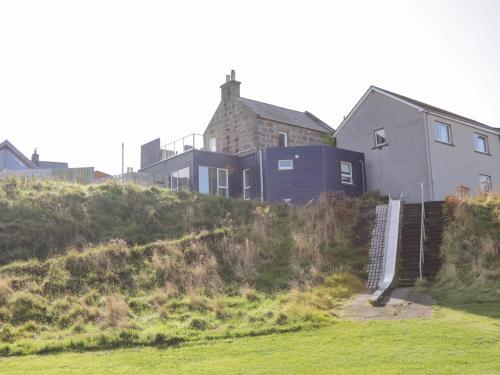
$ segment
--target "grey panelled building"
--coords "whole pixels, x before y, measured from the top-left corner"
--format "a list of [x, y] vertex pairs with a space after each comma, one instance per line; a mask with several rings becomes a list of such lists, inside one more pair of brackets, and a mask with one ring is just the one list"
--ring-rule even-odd
[[162, 147], [159, 138], [141, 146], [141, 172], [152, 174], [163, 179], [164, 185], [175, 190], [186, 190], [218, 195], [287, 203], [292, 205], [309, 203], [319, 198], [322, 193], [340, 191], [352, 196], [363, 194], [365, 185], [364, 170], [364, 159], [362, 153], [336, 148], [323, 144], [333, 134], [333, 129], [310, 113], [292, 110], [240, 97], [240, 82], [236, 81], [233, 70], [221, 87], [221, 101], [217, 109], [199, 142], [194, 134]]
[[0, 143], [0, 171], [4, 170], [8, 170], [12, 171], [17, 170], [40, 169], [55, 169], [68, 168], [68, 164], [64, 162], [39, 161], [39, 155], [36, 149], [33, 154], [31, 160], [29, 159], [10, 142], [6, 140]]
[[421, 183], [424, 183], [424, 200], [429, 201], [441, 200], [451, 193], [455, 193], [458, 187], [469, 190], [472, 194], [500, 189], [500, 129], [496, 128], [389, 91], [372, 86], [368, 90], [341, 124], [334, 134], [339, 147], [360, 152], [365, 155], [366, 171], [366, 185], [368, 191], [378, 191], [383, 194], [404, 194], [404, 199], [410, 202], [418, 202], [421, 198]]

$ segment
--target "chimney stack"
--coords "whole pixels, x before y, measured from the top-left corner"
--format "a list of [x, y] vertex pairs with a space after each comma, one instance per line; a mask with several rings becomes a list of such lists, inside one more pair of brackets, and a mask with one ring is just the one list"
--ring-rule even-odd
[[226, 75], [226, 82], [221, 86], [221, 100], [224, 102], [228, 102], [240, 97], [240, 86], [241, 82], [236, 81], [235, 76], [235, 70], [231, 70], [230, 75]]
[[35, 147], [34, 152], [32, 155], [31, 160], [35, 165], [39, 166], [39, 153], [38, 155], [37, 150]]

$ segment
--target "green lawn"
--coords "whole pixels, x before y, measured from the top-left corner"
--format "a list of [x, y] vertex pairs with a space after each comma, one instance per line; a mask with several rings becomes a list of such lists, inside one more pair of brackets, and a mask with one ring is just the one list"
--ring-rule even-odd
[[0, 374], [170, 374], [403, 374], [500, 374], [500, 304], [471, 306], [458, 309], [440, 307], [435, 310], [434, 319], [423, 320], [352, 322], [342, 321], [320, 329], [257, 337], [251, 337], [165, 349], [151, 348], [127, 349], [105, 352], [67, 353], [53, 355], [27, 356], [0, 360]]

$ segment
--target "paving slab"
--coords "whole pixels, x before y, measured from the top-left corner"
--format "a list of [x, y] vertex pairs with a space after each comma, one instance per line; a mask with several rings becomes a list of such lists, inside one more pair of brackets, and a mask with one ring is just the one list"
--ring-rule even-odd
[[421, 318], [431, 318], [433, 311], [433, 298], [427, 293], [418, 292], [413, 288], [397, 288], [383, 301], [383, 306], [373, 306], [369, 301], [372, 295], [369, 293], [363, 293], [354, 297], [336, 312], [339, 317], [344, 319], [357, 321], [368, 320], [396, 320]]

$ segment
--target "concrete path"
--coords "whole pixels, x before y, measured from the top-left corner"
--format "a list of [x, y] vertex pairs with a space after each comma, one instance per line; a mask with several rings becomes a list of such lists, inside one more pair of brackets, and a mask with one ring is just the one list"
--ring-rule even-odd
[[392, 293], [384, 302], [384, 306], [377, 307], [370, 305], [369, 300], [372, 294], [359, 294], [348, 302], [336, 312], [338, 316], [344, 319], [359, 321], [370, 320], [385, 320], [423, 318], [431, 318], [433, 301], [431, 296], [426, 293], [420, 293], [411, 288], [397, 288]]

